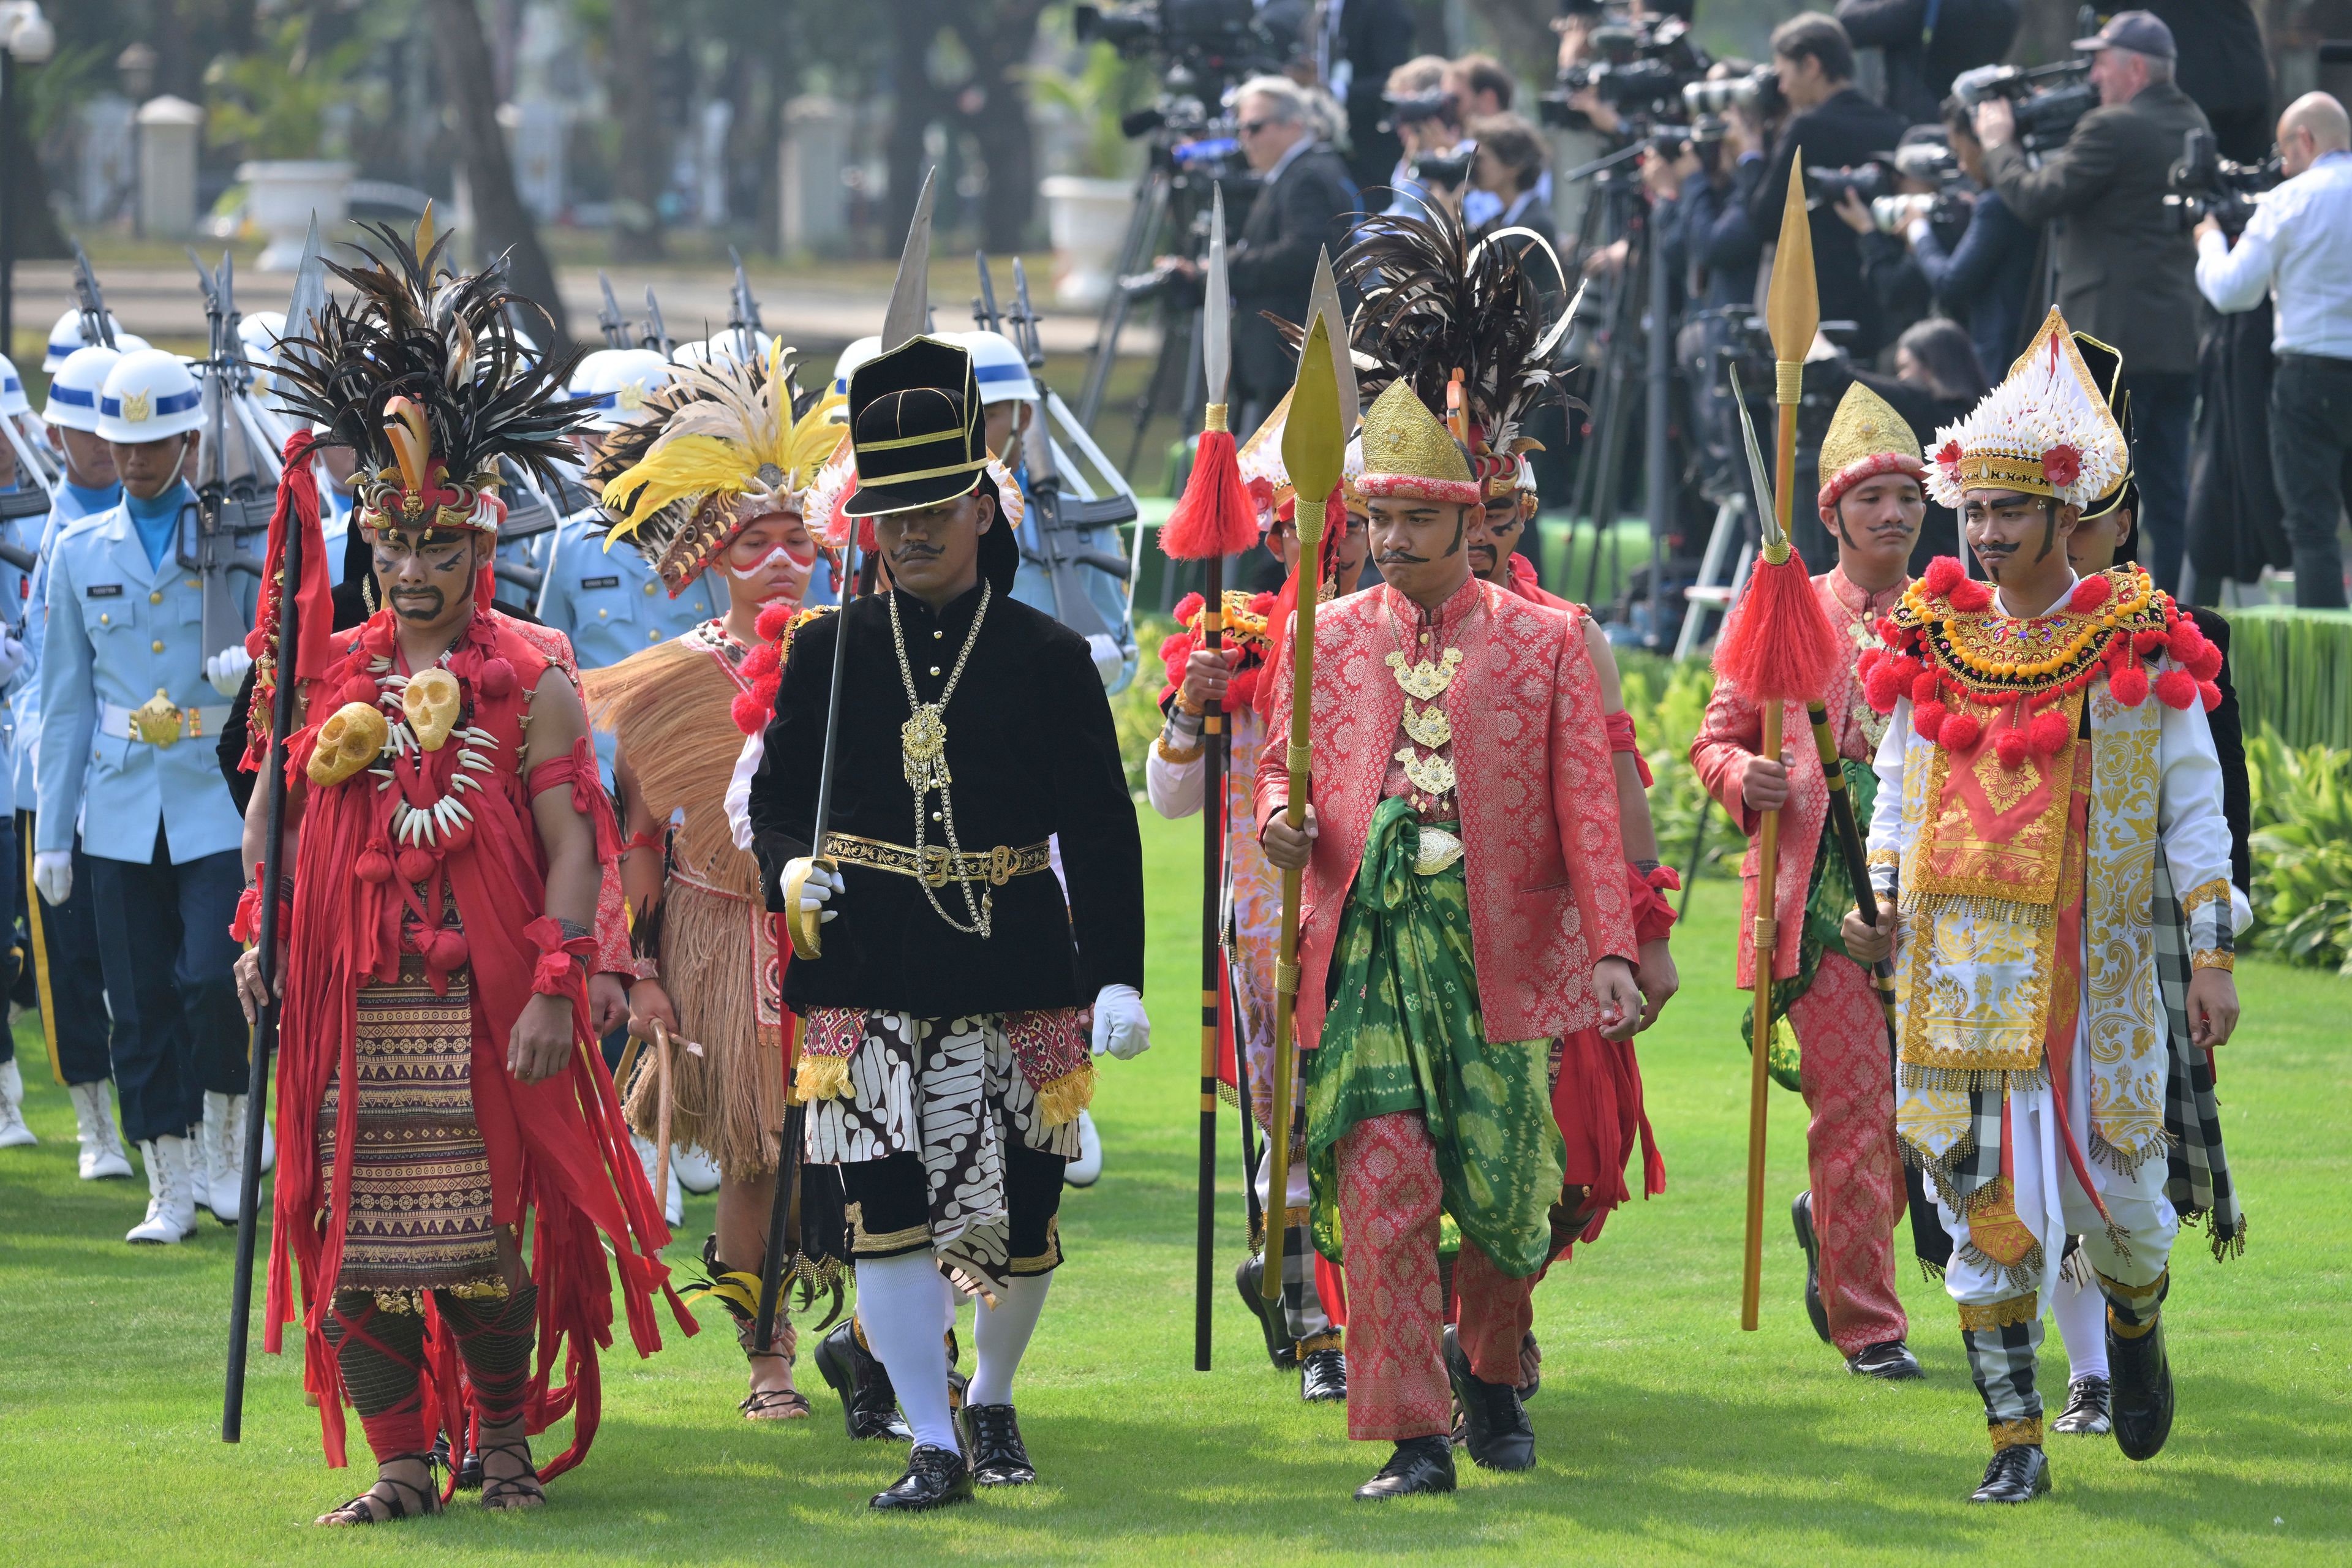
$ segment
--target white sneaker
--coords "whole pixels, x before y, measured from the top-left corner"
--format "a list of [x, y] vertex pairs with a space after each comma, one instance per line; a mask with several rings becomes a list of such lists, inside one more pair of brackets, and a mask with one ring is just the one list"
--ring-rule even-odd
[[1081, 1188], [1091, 1186], [1099, 1179], [1103, 1162], [1103, 1147], [1098, 1134], [1087, 1111], [1082, 1110], [1077, 1116], [1079, 1154], [1066, 1164], [1065, 1184]]
[[141, 1144], [151, 1195], [144, 1220], [126, 1234], [126, 1241], [137, 1244], [175, 1245], [194, 1232], [194, 1203], [192, 1187], [195, 1150], [193, 1140], [166, 1136]]
[[36, 1145], [38, 1140], [23, 1120], [21, 1112], [23, 1088], [20, 1069], [16, 1058], [0, 1064], [0, 1149]]
[[224, 1104], [226, 1097], [208, 1090], [203, 1096], [203, 1116], [195, 1130], [189, 1184], [191, 1197], [197, 1207], [210, 1213], [221, 1167], [220, 1148], [225, 1116]]
[[69, 1086], [68, 1091], [76, 1110], [79, 1148], [79, 1173], [80, 1180], [129, 1179], [133, 1173], [116, 1123], [109, 1089], [110, 1079], [101, 1079]]
[[208, 1121], [212, 1111], [211, 1102], [217, 1098], [224, 1103], [216, 1146], [217, 1162], [212, 1174], [208, 1207], [222, 1224], [235, 1226], [240, 1214], [247, 1095], [218, 1096], [206, 1094]]
[[699, 1195], [715, 1192], [721, 1183], [721, 1173], [714, 1158], [698, 1145], [688, 1143], [673, 1143], [671, 1168], [685, 1191]]
[[[683, 1213], [681, 1184], [674, 1153], [664, 1200], [666, 1223], [673, 1228], [682, 1224]], [[658, 1162], [656, 1149], [650, 1140], [633, 1134], [632, 1144], [641, 1163], [648, 1186], [656, 1181]]]
[[274, 1171], [277, 1149], [270, 1121], [265, 1112], [260, 1171], [265, 1176]]

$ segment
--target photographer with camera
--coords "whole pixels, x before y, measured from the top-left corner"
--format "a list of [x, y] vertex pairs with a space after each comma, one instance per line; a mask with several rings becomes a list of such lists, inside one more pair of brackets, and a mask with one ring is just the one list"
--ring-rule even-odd
[[[1359, 192], [1341, 160], [1318, 134], [1318, 116], [1307, 91], [1286, 77], [1260, 75], [1243, 83], [1234, 94], [1235, 133], [1244, 158], [1262, 184], [1228, 255], [1228, 275], [1234, 317], [1232, 337], [1233, 401], [1240, 406], [1234, 433], [1244, 439], [1286, 392], [1293, 379], [1292, 357], [1262, 311], [1303, 321], [1318, 254], [1327, 246], [1337, 255], [1359, 210]], [[1159, 268], [1194, 281], [1201, 268], [1192, 258], [1162, 258]]]
[[2229, 314], [2252, 310], [2267, 298], [2274, 300], [2273, 343], [2276, 363], [2270, 400], [2272, 467], [2292, 543], [2298, 607], [2344, 607], [2347, 602], [2340, 541], [2347, 458], [2352, 458], [2352, 275], [2343, 257], [2352, 236], [2352, 120], [2336, 99], [2315, 91], [2297, 100], [2278, 121], [2276, 138], [2284, 182], [2264, 195], [2233, 247], [2210, 213], [2195, 227], [2197, 288], [2216, 310]]
[[1956, 98], [1946, 100], [1941, 111], [1954, 161], [1974, 186], [1966, 228], [1956, 244], [1948, 244], [1926, 216], [1914, 216], [1906, 226], [1905, 237], [1943, 312], [1964, 325], [1981, 365], [2006, 366], [2019, 350], [2026, 301], [2033, 286], [2040, 237], [2038, 229], [2020, 220], [1988, 179], [1983, 144], [1976, 138], [1970, 110]]
[[[1842, 26], [1829, 16], [1807, 13], [1781, 24], [1771, 35], [1773, 63], [1781, 94], [1794, 111], [1780, 134], [1747, 209], [1758, 234], [1777, 235], [1790, 178], [1803, 178], [1792, 164], [1801, 151], [1809, 167], [1859, 167], [1896, 144], [1906, 126], [1901, 116], [1869, 100], [1854, 88], [1853, 49]], [[1858, 325], [1849, 347], [1858, 359], [1873, 357], [1887, 339], [1882, 312], [1864, 277], [1859, 237], [1823, 202], [1809, 214], [1821, 311], [1824, 320], [1852, 320]]]
[[2021, 16], [2020, 0], [1838, 0], [1833, 12], [1853, 48], [1879, 48], [1885, 57], [1885, 104], [1916, 125], [1934, 122], [1958, 73], [2002, 59], [2016, 34]]
[[2190, 428], [2200, 341], [2194, 248], [2166, 206], [2169, 171], [2189, 131], [2210, 131], [2205, 115], [2174, 81], [2176, 47], [2171, 32], [2158, 17], [2137, 10], [2117, 13], [2095, 37], [2077, 40], [2074, 47], [2094, 56], [2088, 77], [2101, 101], [2038, 169], [2030, 165], [2016, 136], [2017, 112], [2005, 98], [1988, 98], [1975, 108], [1975, 124], [1992, 185], [2017, 217], [2032, 225], [2063, 219], [2054, 235], [2058, 307], [2070, 325], [2118, 350], [2135, 420], [2134, 461], [2143, 491], [2144, 561], [2157, 585], [2169, 593], [2177, 586], [2183, 557]]
[[[1464, 193], [1462, 205], [1465, 224], [1475, 237], [1507, 228], [1524, 228], [1540, 237], [1559, 256], [1559, 236], [1544, 194], [1548, 189], [1549, 150], [1539, 130], [1522, 116], [1506, 111], [1472, 121], [1467, 128], [1475, 145], [1469, 178], [1471, 190]], [[1486, 196], [1484, 218], [1473, 220], [1472, 194]], [[1546, 275], [1549, 269], [1538, 267], [1537, 276]]]
[[[1382, 216], [1427, 216], [1429, 190], [1433, 184], [1458, 184], [1467, 177], [1467, 160], [1456, 160], [1456, 149], [1462, 139], [1461, 116], [1455, 99], [1444, 89], [1449, 62], [1442, 56], [1424, 55], [1405, 62], [1391, 72], [1383, 91], [1390, 122], [1402, 150], [1386, 185], [1391, 195]], [[1433, 165], [1426, 171], [1420, 166], [1425, 158]]]
[[1414, 37], [1413, 17], [1402, 0], [1321, 0], [1314, 18], [1314, 58], [1321, 84], [1344, 109], [1349, 150], [1348, 163], [1351, 179], [1361, 189], [1379, 181], [1399, 155], [1401, 137], [1391, 125], [1385, 93], [1390, 74], [1408, 55]]

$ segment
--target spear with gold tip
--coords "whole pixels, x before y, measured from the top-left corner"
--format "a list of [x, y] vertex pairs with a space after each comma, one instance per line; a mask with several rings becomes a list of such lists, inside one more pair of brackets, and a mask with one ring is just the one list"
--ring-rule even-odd
[[[1751, 426], [1747, 437], [1759, 492], [1762, 547], [1743, 593], [1727, 617], [1714, 658], [1716, 671], [1759, 707], [1763, 731], [1758, 755], [1777, 760], [1781, 755], [1785, 705], [1819, 700], [1837, 665], [1838, 651], [1805, 568], [1790, 538], [1798, 410], [1803, 362], [1819, 328], [1819, 301], [1799, 150], [1794, 157], [1767, 302], [1767, 321], [1776, 362], [1777, 445], [1772, 486], [1765, 491]], [[1766, 1145], [1767, 1058], [1772, 1026], [1771, 988], [1778, 934], [1776, 916], [1779, 812], [1763, 812], [1757, 837], [1748, 1159], [1741, 1319], [1743, 1331], [1757, 1329], [1760, 1291]]]
[[[1329, 309], [1318, 309], [1307, 328], [1282, 440], [1283, 461], [1297, 498], [1296, 522], [1298, 541], [1297, 591], [1291, 647], [1293, 682], [1287, 752], [1288, 796], [1284, 816], [1292, 828], [1303, 827], [1309, 797], [1314, 630], [1322, 574], [1321, 542], [1330, 502], [1339, 489], [1348, 432], [1334, 345], [1345, 353], [1344, 325]], [[1281, 1221], [1288, 1187], [1296, 999], [1300, 979], [1298, 954], [1303, 872], [1294, 868], [1282, 873], [1283, 910], [1276, 976], [1277, 990], [1271, 1090], [1267, 1241], [1262, 1290], [1269, 1304], [1281, 1300], [1286, 1227]]]

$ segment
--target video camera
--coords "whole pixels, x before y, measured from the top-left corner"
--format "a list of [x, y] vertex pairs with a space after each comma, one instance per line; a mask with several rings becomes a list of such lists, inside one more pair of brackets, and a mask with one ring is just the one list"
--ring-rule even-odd
[[1681, 90], [1685, 108], [1692, 116], [1725, 114], [1734, 107], [1744, 110], [1759, 123], [1775, 117], [1785, 108], [1775, 68], [1768, 63], [1743, 76], [1686, 83]]
[[1417, 126], [1432, 120], [1443, 120], [1450, 125], [1459, 123], [1459, 109], [1454, 95], [1441, 89], [1416, 94], [1386, 97], [1387, 111], [1380, 124], [1381, 129], [1392, 132], [1408, 126]]
[[1969, 110], [1997, 97], [2011, 101], [2021, 148], [2030, 153], [2045, 153], [2065, 143], [2077, 123], [2100, 102], [2096, 89], [2087, 81], [2091, 60], [2080, 58], [2030, 68], [1990, 64], [1962, 72], [1953, 79], [1952, 92]]
[[1590, 38], [1597, 58], [1560, 69], [1555, 89], [1538, 99], [1538, 117], [1545, 125], [1572, 129], [1590, 129], [1590, 119], [1570, 100], [1588, 89], [1622, 116], [1654, 120], [1670, 118], [1682, 104], [1686, 87], [1702, 82], [1712, 60], [1682, 18], [1615, 18], [1591, 32]]
[[2251, 221], [2263, 195], [2278, 184], [2284, 175], [2276, 152], [2260, 163], [2245, 164], [2220, 157], [2216, 137], [2208, 130], [2192, 130], [2185, 133], [2183, 157], [2169, 167], [2166, 202], [2182, 230], [2191, 229], [2210, 216], [2233, 241]]
[[1102, 5], [1083, 3], [1073, 7], [1073, 26], [1078, 43], [1108, 42], [1123, 58], [1135, 58], [1157, 56], [1203, 82], [1216, 84], [1279, 67], [1284, 54], [1250, 0], [1131, 0], [1127, 4]]

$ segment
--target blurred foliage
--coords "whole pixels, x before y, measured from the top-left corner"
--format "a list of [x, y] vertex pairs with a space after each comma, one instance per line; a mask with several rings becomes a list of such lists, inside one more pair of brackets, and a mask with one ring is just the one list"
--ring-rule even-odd
[[347, 156], [359, 85], [353, 76], [371, 52], [372, 41], [363, 31], [323, 49], [313, 49], [309, 17], [296, 15], [280, 23], [262, 48], [246, 55], [216, 57], [205, 72], [208, 142], [213, 147], [236, 149], [244, 158], [307, 159]]
[[1626, 712], [1634, 720], [1639, 744], [1654, 779], [1647, 798], [1662, 861], [1682, 871], [1689, 869], [1689, 858], [1701, 812], [1709, 811], [1706, 836], [1697, 866], [1701, 875], [1735, 875], [1746, 847], [1745, 837], [1711, 803], [1688, 760], [1688, 748], [1702, 721], [1714, 680], [1712, 668], [1703, 660], [1675, 661], [1633, 648], [1616, 650]]
[[1125, 689], [1109, 699], [1129, 789], [1140, 800], [1145, 787], [1144, 771], [1149, 752], [1163, 724], [1159, 698], [1165, 680], [1159, 652], [1162, 643], [1177, 630], [1171, 616], [1138, 612], [1133, 619], [1136, 642], [1140, 654], [1136, 674]]
[[1135, 173], [1140, 158], [1140, 145], [1125, 135], [1120, 126], [1121, 117], [1147, 97], [1152, 82], [1143, 62], [1124, 59], [1108, 44], [1097, 42], [1084, 55], [1082, 67], [1074, 73], [1049, 66], [1020, 68], [1019, 75], [1026, 82], [1033, 104], [1066, 114], [1077, 124], [1083, 134], [1074, 141], [1082, 160], [1075, 174], [1099, 178], [1124, 178]]
[[2246, 748], [2252, 805], [2253, 943], [2294, 963], [2328, 968], [2352, 976], [2352, 752], [2319, 745], [2293, 749], [2268, 729], [2248, 738]]

